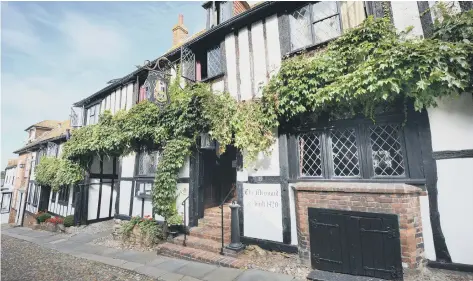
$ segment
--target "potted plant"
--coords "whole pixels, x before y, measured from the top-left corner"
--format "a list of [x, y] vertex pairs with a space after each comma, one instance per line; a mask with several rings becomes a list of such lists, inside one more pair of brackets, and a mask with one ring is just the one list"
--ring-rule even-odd
[[52, 217], [46, 220], [47, 228], [46, 230], [50, 231], [55, 232], [59, 229], [60, 231], [64, 231], [64, 221], [62, 218], [58, 217]]
[[167, 232], [171, 237], [175, 237], [180, 233], [184, 233], [185, 229], [185, 228], [182, 222], [184, 222], [183, 221], [182, 217], [178, 214], [176, 214], [168, 218], [167, 223], [168, 228]]

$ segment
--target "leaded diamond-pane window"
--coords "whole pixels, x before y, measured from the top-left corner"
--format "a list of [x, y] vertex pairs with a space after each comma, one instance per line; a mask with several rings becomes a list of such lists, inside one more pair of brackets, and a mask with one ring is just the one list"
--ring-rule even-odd
[[352, 177], [360, 175], [360, 171], [358, 150], [356, 140], [355, 129], [344, 129], [340, 130], [334, 130], [331, 132], [332, 154], [334, 175], [341, 177]]
[[380, 126], [370, 127], [370, 141], [372, 153], [372, 159], [374, 175], [377, 176], [403, 176], [405, 173], [405, 167], [400, 136], [400, 125], [386, 125], [384, 126]]
[[222, 63], [220, 45], [218, 45], [213, 48], [207, 51], [207, 75], [208, 77], [212, 77], [221, 73], [222, 73]]
[[332, 2], [323, 1], [307, 5], [292, 12], [289, 16], [290, 33], [291, 43], [291, 50], [295, 50], [314, 44], [322, 43], [341, 35], [340, 14], [337, 2]]
[[310, 26], [311, 22], [310, 21], [310, 5], [308, 5], [294, 11], [290, 16], [291, 46], [292, 50], [298, 49], [310, 45], [312, 42], [311, 28]]
[[299, 151], [299, 161], [300, 175], [303, 176], [319, 177], [322, 176], [322, 162], [321, 145], [321, 141], [320, 134], [314, 133], [306, 133], [299, 135], [298, 139]]
[[152, 152], [143, 151], [139, 153], [138, 158], [138, 175], [143, 176], [153, 176], [156, 172], [158, 162], [160, 157], [159, 152], [156, 151]]

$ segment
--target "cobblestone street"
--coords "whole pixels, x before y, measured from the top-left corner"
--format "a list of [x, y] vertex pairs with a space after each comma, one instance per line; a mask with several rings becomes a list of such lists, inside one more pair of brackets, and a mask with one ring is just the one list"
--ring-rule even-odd
[[2, 244], [1, 259], [1, 280], [6, 281], [24, 281], [35, 280], [39, 281], [74, 280], [157, 280], [144, 275], [142, 275], [135, 272], [76, 257], [39, 246], [30, 242], [21, 240], [4, 235], [2, 235], [1, 240]]

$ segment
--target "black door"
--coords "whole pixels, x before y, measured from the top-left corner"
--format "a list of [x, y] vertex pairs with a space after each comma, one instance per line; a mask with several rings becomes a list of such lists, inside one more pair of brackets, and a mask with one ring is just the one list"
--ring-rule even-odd
[[48, 210], [49, 204], [49, 200], [50, 196], [51, 188], [50, 186], [41, 186], [41, 191], [39, 200], [38, 211], [44, 211]]
[[309, 208], [309, 225], [311, 256], [311, 263], [313, 268], [322, 270], [355, 275], [360, 275], [393, 280], [402, 280], [402, 269], [398, 219], [397, 215], [388, 214], [357, 212]]
[[[228, 145], [225, 152], [217, 158], [217, 178], [218, 192], [219, 204], [223, 201], [230, 191], [236, 184], [236, 166], [237, 150], [233, 145]], [[226, 202], [229, 202], [234, 197], [230, 194], [226, 199]]]

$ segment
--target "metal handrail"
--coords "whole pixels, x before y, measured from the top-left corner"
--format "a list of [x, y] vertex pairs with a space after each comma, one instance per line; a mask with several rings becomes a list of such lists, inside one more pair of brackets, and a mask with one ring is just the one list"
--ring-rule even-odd
[[187, 233], [186, 216], [186, 210], [187, 210], [186, 206], [186, 202], [189, 198], [189, 196], [187, 196], [181, 204], [182, 205], [184, 206], [184, 235], [183, 246], [186, 246]]
[[223, 206], [225, 202], [228, 198], [231, 193], [235, 190], [235, 186], [234, 183], [232, 187], [230, 190], [227, 194], [222, 202], [219, 206], [219, 207], [221, 210], [221, 245], [220, 254], [223, 255], [224, 253], [224, 225], [223, 210]]

